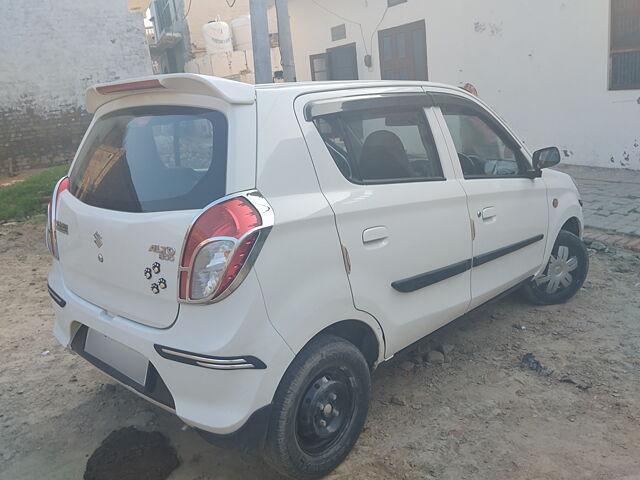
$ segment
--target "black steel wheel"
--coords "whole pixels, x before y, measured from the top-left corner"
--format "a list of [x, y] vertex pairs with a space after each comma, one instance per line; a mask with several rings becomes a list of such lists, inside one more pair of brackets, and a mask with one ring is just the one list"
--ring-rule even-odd
[[371, 382], [369, 368], [361, 352], [351, 343], [339, 337], [328, 335], [320, 335], [311, 341], [296, 357], [282, 379], [274, 398], [272, 415], [265, 445], [265, 460], [279, 472], [293, 478], [302, 479], [317, 478], [328, 474], [344, 460], [357, 440], [365, 422], [371, 395]]
[[347, 429], [349, 421], [353, 418], [353, 412], [355, 408], [353, 391], [352, 386], [356, 381], [352, 373], [346, 369], [330, 369], [323, 372], [309, 385], [300, 405], [296, 419], [296, 433], [298, 442], [302, 450], [312, 455], [320, 453], [339, 441], [342, 435]]

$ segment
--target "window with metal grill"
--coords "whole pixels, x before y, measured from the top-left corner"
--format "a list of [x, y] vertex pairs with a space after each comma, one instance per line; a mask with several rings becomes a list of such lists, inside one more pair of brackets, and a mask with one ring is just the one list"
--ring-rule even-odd
[[171, 9], [170, 5], [169, 0], [157, 0], [156, 4], [157, 20], [158, 21], [157, 30], [158, 34], [162, 34], [164, 32], [168, 30], [172, 23], [172, 18]]
[[640, 89], [640, 0], [611, 0], [611, 29], [610, 52], [610, 90]]

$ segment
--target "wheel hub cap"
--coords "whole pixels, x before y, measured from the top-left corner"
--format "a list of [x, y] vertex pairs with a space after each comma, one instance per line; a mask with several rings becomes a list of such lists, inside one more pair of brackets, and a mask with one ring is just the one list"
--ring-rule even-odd
[[546, 293], [553, 294], [564, 288], [570, 286], [573, 280], [572, 272], [578, 267], [578, 260], [576, 256], [569, 256], [570, 252], [568, 246], [560, 246], [555, 257], [552, 253], [545, 273], [535, 280], [536, 284], [540, 287], [544, 287], [546, 285], [545, 289]]

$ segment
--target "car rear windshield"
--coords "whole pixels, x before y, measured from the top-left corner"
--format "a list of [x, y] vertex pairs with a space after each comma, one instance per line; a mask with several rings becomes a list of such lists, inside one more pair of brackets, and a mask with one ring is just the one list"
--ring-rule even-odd
[[227, 151], [227, 119], [221, 112], [197, 108], [169, 106], [154, 106], [123, 109], [104, 115], [97, 120], [90, 131], [70, 173], [70, 191], [76, 198], [89, 205], [112, 210], [132, 212], [151, 212], [177, 210], [198, 209], [225, 195]]

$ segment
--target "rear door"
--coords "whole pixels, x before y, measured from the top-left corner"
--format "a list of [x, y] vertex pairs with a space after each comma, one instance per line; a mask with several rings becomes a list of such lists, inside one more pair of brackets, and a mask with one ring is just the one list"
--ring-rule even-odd
[[107, 311], [155, 327], [163, 328], [172, 325], [178, 313], [177, 290], [177, 269], [181, 247], [189, 226], [196, 212], [226, 194], [227, 148], [227, 117], [220, 111], [192, 107], [151, 105], [122, 108], [100, 116], [94, 123], [86, 137], [70, 172], [70, 189], [62, 194], [59, 201], [58, 220], [67, 225], [66, 232], [58, 232], [58, 245], [64, 281], [75, 294]]
[[471, 308], [480, 305], [535, 273], [543, 263], [548, 221], [547, 192], [542, 178], [531, 178], [527, 174], [532, 168], [520, 144], [497, 118], [480, 104], [457, 95], [439, 94], [433, 93], [434, 98], [439, 107], [438, 115], [444, 128], [462, 185], [468, 197], [469, 214], [474, 225], [475, 235], [473, 243], [472, 297]]
[[336, 92], [299, 97], [295, 107], [317, 170], [322, 190], [335, 212], [338, 233], [344, 249], [355, 306], [375, 316], [384, 328], [388, 355], [395, 352], [465, 312], [470, 300], [471, 235], [464, 190], [455, 178], [449, 161], [441, 138], [433, 136], [430, 124], [435, 118], [430, 105], [430, 98], [418, 89], [390, 89], [377, 94], [350, 92], [348, 97], [336, 98]]

